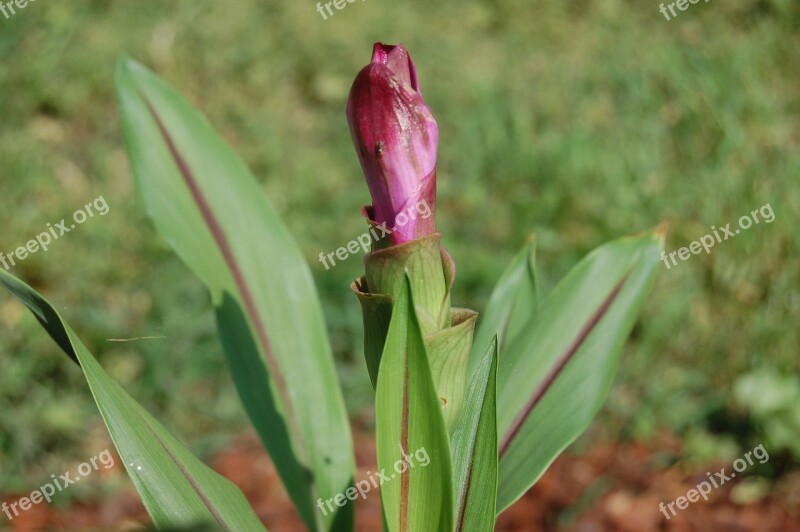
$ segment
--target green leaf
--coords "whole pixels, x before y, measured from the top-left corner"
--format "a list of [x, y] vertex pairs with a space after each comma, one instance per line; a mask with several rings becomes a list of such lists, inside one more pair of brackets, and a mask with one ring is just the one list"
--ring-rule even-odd
[[333, 362], [324, 319], [309, 268], [293, 238], [268, 202], [247, 166], [215, 132], [209, 122], [169, 85], [133, 60], [121, 60], [117, 72], [117, 87], [125, 138], [133, 171], [155, 226], [182, 259], [208, 287], [215, 309], [221, 338], [238, 392], [296, 507], [310, 530], [352, 529], [352, 503], [326, 516], [315, 508], [317, 498], [327, 499], [345, 490], [352, 482], [354, 467], [350, 429]]
[[195, 457], [108, 375], [50, 303], [30, 287], [0, 268], [0, 283], [29, 308], [45, 329], [66, 354], [80, 365], [99, 409], [125, 467], [155, 525], [161, 528], [180, 529], [202, 525], [236, 531], [265, 530], [240, 490], [232, 483], [209, 468]]
[[481, 532], [494, 530], [498, 476], [498, 453], [496, 407], [497, 337], [495, 337], [470, 383], [466, 406], [457, 426], [452, 440], [453, 456], [454, 482], [456, 493], [456, 532]]
[[500, 512], [517, 499], [537, 480], [559, 453], [585, 429], [604, 401], [612, 382], [623, 346], [636, 320], [656, 273], [662, 234], [657, 233], [623, 238], [597, 248], [578, 264], [544, 300], [528, 326], [501, 355], [498, 369], [499, 487], [497, 508]]
[[503, 352], [506, 345], [510, 344], [531, 320], [538, 306], [538, 288], [535, 265], [536, 241], [532, 234], [526, 243], [509, 264], [497, 282], [488, 302], [486, 310], [481, 316], [470, 359], [469, 375], [472, 376], [488, 348], [497, 336], [499, 352]]
[[[423, 530], [450, 532], [453, 527], [452, 467], [448, 437], [432, 378], [410, 288], [409, 279], [397, 296], [379, 369], [376, 396], [377, 453], [379, 466], [390, 479], [380, 486], [385, 522], [388, 530], [401, 532]], [[429, 457], [429, 464], [422, 466], [417, 458], [420, 452]], [[410, 462], [406, 471], [400, 472], [406, 459]]]
[[364, 328], [364, 351], [367, 368], [374, 389], [377, 385], [378, 371], [388, 329], [391, 319], [393, 305], [391, 296], [383, 294], [372, 294], [367, 291], [366, 280], [363, 276], [352, 283], [351, 288], [358, 298], [362, 308]]
[[472, 310], [459, 308], [452, 308], [452, 326], [434, 333], [424, 338], [428, 359], [436, 393], [440, 403], [448, 433], [452, 434], [464, 408], [467, 380], [467, 372], [469, 357], [473, 339], [473, 331], [478, 314]]

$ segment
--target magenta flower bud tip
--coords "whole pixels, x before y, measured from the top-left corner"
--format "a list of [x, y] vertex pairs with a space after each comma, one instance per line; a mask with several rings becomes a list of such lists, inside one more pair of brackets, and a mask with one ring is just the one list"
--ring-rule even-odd
[[404, 45], [393, 46], [375, 43], [371, 62], [357, 76], [352, 87], [347, 106], [347, 115], [354, 144], [371, 193], [373, 204], [373, 221], [384, 225], [392, 231], [392, 241], [397, 244], [416, 239], [435, 231], [436, 162], [438, 143], [438, 126], [430, 110], [424, 103], [420, 92], [415, 66]]

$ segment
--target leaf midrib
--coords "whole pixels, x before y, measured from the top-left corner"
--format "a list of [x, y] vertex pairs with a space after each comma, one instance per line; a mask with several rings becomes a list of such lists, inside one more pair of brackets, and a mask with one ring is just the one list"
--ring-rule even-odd
[[499, 457], [502, 458], [531, 413], [545, 394], [557, 379], [573, 357], [577, 353], [588, 337], [606, 314], [618, 296], [628, 278], [630, 272], [628, 272], [613, 289], [600, 306], [583, 326], [579, 333], [562, 355], [557, 359], [556, 363], [535, 390], [530, 399], [511, 424], [505, 435], [499, 448]]
[[296, 420], [285, 380], [273, 350], [252, 293], [234, 256], [226, 235], [198, 184], [191, 169], [177, 147], [172, 137], [149, 99], [140, 92], [142, 98], [157, 126], [174, 160], [185, 183], [189, 189], [207, 226], [219, 248], [235, 283], [244, 304], [249, 320], [254, 328], [267, 365], [274, 380], [276, 389], [286, 410], [286, 421], [294, 436], [293, 440], [298, 451], [305, 451], [299, 428], [296, 424]]

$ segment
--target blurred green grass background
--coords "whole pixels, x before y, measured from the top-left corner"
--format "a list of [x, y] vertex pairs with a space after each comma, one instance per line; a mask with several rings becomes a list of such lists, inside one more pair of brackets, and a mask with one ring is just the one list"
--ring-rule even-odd
[[[207, 293], [155, 232], [133, 187], [116, 112], [113, 77], [116, 60], [126, 53], [150, 66], [191, 99], [249, 164], [305, 251], [320, 288], [349, 408], [353, 414], [369, 411], [372, 395], [362, 357], [360, 309], [348, 286], [362, 269], [356, 256], [326, 272], [317, 259], [364, 232], [359, 208], [369, 200], [343, 115], [351, 79], [369, 60], [373, 41], [404, 42], [415, 59], [425, 97], [440, 123], [438, 223], [459, 266], [453, 304], [481, 310], [504, 265], [533, 230], [539, 235], [539, 268], [548, 289], [589, 250], [610, 239], [671, 221], [666, 247], [670, 252], [769, 202], [777, 217], [669, 270], [663, 269], [630, 341], [615, 385], [595, 429], [608, 437], [648, 442], [667, 432], [684, 440], [686, 461], [732, 456], [759, 443], [800, 456], [799, 297], [800, 128], [799, 5], [789, 0], [700, 3], [668, 23], [658, 11], [658, 3], [611, 0], [596, 4], [576, 0], [553, 3], [497, 0], [478, 3], [368, 0], [351, 4], [324, 21], [311, 2], [98, 2], [35, 2], [0, 24], [0, 251], [9, 252], [102, 193], [111, 208], [12, 270], [55, 302], [107, 369], [141, 402], [201, 454], [219, 447], [248, 425], [224, 364]], [[14, 300], [1, 296], [0, 313], [0, 492], [24, 491], [108, 446], [109, 441], [81, 374]], [[163, 337], [129, 342], [108, 342], [108, 338]]]

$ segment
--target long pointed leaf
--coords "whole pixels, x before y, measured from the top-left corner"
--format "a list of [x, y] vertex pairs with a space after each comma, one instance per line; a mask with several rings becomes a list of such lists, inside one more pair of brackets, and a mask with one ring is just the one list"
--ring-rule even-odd
[[117, 86], [125, 137], [134, 174], [156, 228], [209, 289], [216, 312], [222, 342], [237, 388], [251, 420], [270, 454], [293, 501], [310, 529], [352, 528], [352, 504], [326, 515], [316, 510], [314, 500], [331, 498], [351, 485], [354, 469], [351, 435], [327, 337], [325, 323], [309, 268], [286, 227], [267, 201], [247, 166], [213, 130], [207, 120], [170, 86], [136, 62], [123, 59], [117, 69]]
[[585, 429], [604, 401], [616, 370], [623, 345], [633, 326], [655, 276], [659, 260], [658, 253], [663, 234], [655, 233], [642, 236], [623, 238], [596, 249], [575, 267], [543, 302], [530, 324], [501, 355], [498, 371], [498, 423], [500, 438], [500, 475], [497, 507], [499, 511], [510, 505], [536, 481], [560, 452]]
[[182, 529], [201, 525], [236, 531], [265, 530], [239, 489], [232, 483], [209, 468], [195, 457], [156, 420], [137, 403], [119, 384], [106, 374], [100, 365], [50, 303], [26, 284], [0, 269], [0, 283], [29, 308], [50, 335], [67, 355], [80, 365], [121, 459], [149, 514], [158, 527]]
[[456, 532], [482, 532], [494, 530], [498, 474], [498, 451], [496, 413], [496, 396], [497, 336], [492, 342], [473, 378], [467, 394], [467, 403], [452, 440], [454, 479], [456, 494]]
[[[423, 530], [450, 532], [453, 526], [452, 471], [450, 450], [447, 432], [428, 363], [419, 323], [415, 314], [408, 278], [395, 304], [378, 375], [376, 394], [376, 412], [378, 465], [392, 478], [380, 487], [387, 530], [404, 532]], [[414, 462], [420, 450], [429, 458], [429, 463], [424, 465]], [[406, 460], [412, 461], [414, 467], [408, 467], [405, 473], [398, 471]]]
[[507, 345], [511, 343], [531, 320], [538, 306], [538, 286], [535, 267], [536, 245], [536, 238], [532, 235], [523, 247], [512, 260], [501, 275], [494, 288], [485, 311], [481, 315], [470, 358], [469, 374], [471, 377], [497, 335], [498, 351], [502, 353]]

